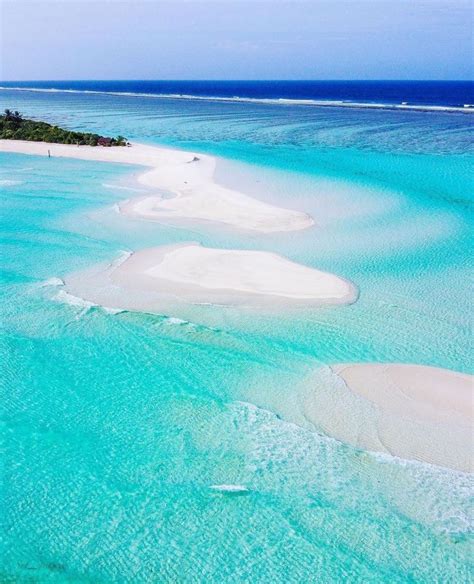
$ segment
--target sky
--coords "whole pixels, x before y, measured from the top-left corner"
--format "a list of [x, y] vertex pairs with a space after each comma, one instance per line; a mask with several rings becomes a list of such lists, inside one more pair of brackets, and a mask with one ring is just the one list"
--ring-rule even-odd
[[0, 80], [140, 79], [469, 79], [473, 78], [472, 42], [473, 28], [472, 4], [469, 0], [123, 0], [0, 0]]

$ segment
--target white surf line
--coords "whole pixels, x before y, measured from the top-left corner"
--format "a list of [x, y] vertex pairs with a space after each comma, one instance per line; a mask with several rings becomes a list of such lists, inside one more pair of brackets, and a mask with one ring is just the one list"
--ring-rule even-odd
[[405, 101], [398, 103], [361, 102], [346, 100], [314, 99], [308, 98], [259, 98], [232, 96], [213, 96], [171, 93], [147, 93], [119, 91], [66, 89], [52, 88], [17, 87], [0, 86], [0, 91], [16, 91], [45, 93], [88, 94], [106, 95], [120, 97], [131, 97], [161, 99], [219, 102], [232, 103], [247, 103], [267, 105], [329, 107], [336, 107], [396, 110], [403, 110], [423, 112], [474, 113], [474, 105], [469, 103], [457, 106], [425, 104], [411, 104]]
[[53, 144], [38, 142], [7, 140], [0, 140], [0, 152], [7, 152], [56, 157], [65, 157], [88, 160], [145, 166], [152, 168], [138, 177], [139, 182], [149, 187], [171, 192], [175, 197], [168, 198], [155, 194], [129, 199], [118, 206], [122, 214], [136, 218], [153, 221], [179, 222], [183, 220], [194, 220], [225, 224], [234, 228], [265, 233], [294, 231], [304, 229], [314, 225], [313, 219], [305, 213], [276, 206], [259, 201], [238, 191], [225, 187], [214, 182], [216, 159], [211, 156], [166, 148], [133, 143], [130, 147], [100, 147]]

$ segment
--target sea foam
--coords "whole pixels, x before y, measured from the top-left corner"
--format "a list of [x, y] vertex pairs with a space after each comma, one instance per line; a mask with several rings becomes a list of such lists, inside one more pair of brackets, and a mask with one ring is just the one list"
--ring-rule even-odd
[[87, 300], [61, 289], [53, 298], [56, 301], [75, 307], [82, 309], [78, 317], [82, 316], [92, 308], [98, 308], [111, 315], [116, 315], [127, 311], [125, 309], [112, 307], [103, 306]]
[[210, 485], [210, 489], [220, 492], [234, 494], [250, 493], [249, 489], [245, 486], [241, 485], [229, 484], [222, 484], [220, 485]]
[[64, 285], [64, 281], [60, 278], [56, 277], [51, 277], [45, 281], [40, 284], [40, 287], [55, 287], [62, 286]]

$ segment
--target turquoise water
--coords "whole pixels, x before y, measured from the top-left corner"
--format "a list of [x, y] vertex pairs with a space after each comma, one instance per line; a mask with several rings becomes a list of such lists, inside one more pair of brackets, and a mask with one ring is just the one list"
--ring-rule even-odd
[[[1, 105], [69, 125], [225, 156], [217, 175], [223, 184], [238, 172], [238, 185], [260, 198], [311, 212], [319, 227], [286, 235], [252, 235], [215, 228], [186, 228], [131, 221], [111, 212], [113, 205], [138, 189], [131, 177], [139, 168], [0, 153], [0, 184], [2, 188], [2, 341], [4, 460], [2, 581], [19, 582], [468, 582], [472, 573], [471, 480], [466, 474], [362, 452], [315, 431], [303, 418], [299, 405], [304, 396], [301, 382], [318, 366], [343, 361], [396, 361], [424, 363], [472, 373], [471, 269], [472, 153], [468, 115], [325, 110], [290, 107], [160, 101], [137, 98], [1, 92]], [[191, 239], [216, 247], [268, 249], [351, 279], [360, 287], [360, 300], [352, 306], [321, 309], [294, 315], [246, 315], [234, 310], [195, 308], [189, 315], [118, 313], [66, 303], [50, 280], [118, 256], [122, 251]], [[209, 488], [217, 484], [243, 484], [250, 490], [245, 495], [224, 495]]]

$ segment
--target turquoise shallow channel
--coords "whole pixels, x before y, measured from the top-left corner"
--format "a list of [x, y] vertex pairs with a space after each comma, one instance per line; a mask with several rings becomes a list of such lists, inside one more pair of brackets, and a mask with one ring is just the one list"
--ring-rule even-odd
[[[470, 115], [176, 100], [126, 96], [1, 91], [0, 105], [68, 127], [218, 155], [217, 180], [264, 200], [311, 213], [317, 226], [297, 233], [259, 235], [200, 225], [182, 227], [135, 221], [113, 212], [114, 204], [141, 192], [134, 179], [139, 167], [0, 153], [0, 186], [2, 197], [1, 353], [4, 454], [3, 458], [1, 582], [263, 583], [420, 582], [472, 582], [472, 477], [465, 473], [362, 451], [323, 435], [303, 420], [299, 408], [303, 381], [316, 368], [342, 362], [398, 362], [427, 364], [472, 374], [472, 140]], [[75, 302], [59, 294], [54, 280], [77, 270], [118, 257], [123, 251], [194, 240], [211, 247], [277, 251], [296, 261], [343, 276], [358, 284], [360, 299], [354, 304], [283, 315], [241, 315], [237, 309], [196, 308], [195, 318], [185, 321], [172, 314], [115, 313]], [[243, 485], [246, 491], [215, 490], [214, 485]]]

